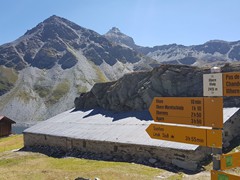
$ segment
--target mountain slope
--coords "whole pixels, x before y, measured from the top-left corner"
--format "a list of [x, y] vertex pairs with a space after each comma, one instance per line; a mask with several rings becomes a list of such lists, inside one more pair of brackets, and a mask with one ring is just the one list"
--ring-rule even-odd
[[[0, 78], [0, 114], [3, 114], [19, 122], [33, 122], [45, 119], [57, 114], [65, 110], [73, 107], [74, 98], [80, 93], [88, 91], [96, 82], [103, 82], [115, 80], [123, 76], [123, 74], [134, 71], [136, 69], [151, 69], [150, 65], [143, 63], [149, 60], [132, 49], [113, 44], [104, 37], [93, 31], [77, 25], [63, 18], [56, 16], [51, 17], [40, 23], [32, 29], [27, 31], [23, 36], [13, 42], [0, 46]], [[6, 73], [11, 74], [12, 78], [7, 78]]]
[[104, 35], [107, 39], [117, 44], [121, 44], [133, 49], [155, 60], [159, 63], [170, 64], [178, 64], [189, 65], [204, 66], [209, 65], [211, 66], [219, 64], [223, 64], [227, 62], [233, 62], [240, 61], [240, 41], [232, 42], [223, 41], [219, 40], [215, 40], [209, 41], [201, 45], [186, 46], [174, 44], [158, 46], [150, 47], [142, 47], [135, 44], [132, 38], [124, 34], [117, 28], [112, 28], [109, 32]]
[[217, 40], [213, 40], [215, 41], [209, 41], [203, 44], [204, 45], [188, 46], [178, 45], [174, 44], [166, 46], [157, 46], [150, 49], [146, 52], [144, 53], [148, 56], [158, 61], [159, 62], [179, 64], [198, 65], [196, 66], [212, 65], [223, 64], [227, 62], [233, 62], [240, 61], [240, 43], [239, 41], [233, 42], [229, 42]]
[[4, 65], [7, 67], [13, 67], [18, 70], [20, 70], [28, 66], [36, 67], [42, 69], [52, 69], [56, 64], [60, 65], [62, 69], [72, 68], [77, 62], [78, 55], [75, 51], [79, 52], [96, 65], [101, 65], [102, 63], [106, 63], [111, 66], [112, 66], [118, 62], [127, 63], [135, 63], [141, 60], [141, 58], [138, 53], [118, 45], [112, 45], [107, 39], [95, 32], [79, 26], [63, 18], [52, 16], [51, 17], [39, 24], [34, 28], [26, 32], [23, 36], [12, 43], [8, 43], [0, 47], [0, 65]]

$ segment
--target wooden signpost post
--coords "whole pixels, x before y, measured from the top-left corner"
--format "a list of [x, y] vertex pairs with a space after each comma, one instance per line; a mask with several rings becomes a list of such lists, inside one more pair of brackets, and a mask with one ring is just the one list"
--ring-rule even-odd
[[[193, 144], [203, 146], [212, 147], [213, 157], [213, 169], [211, 172], [211, 180], [240, 180], [240, 176], [228, 174], [218, 170], [223, 170], [240, 166], [240, 153], [231, 153], [222, 155], [222, 139], [223, 117], [223, 100], [222, 96], [240, 96], [240, 72], [235, 72], [231, 73], [223, 73], [203, 74], [203, 93], [205, 97], [155, 97], [149, 109], [151, 115], [155, 122], [163, 124], [150, 124], [146, 130], [151, 138], [156, 139]], [[175, 125], [167, 125], [163, 123], [172, 123]]]

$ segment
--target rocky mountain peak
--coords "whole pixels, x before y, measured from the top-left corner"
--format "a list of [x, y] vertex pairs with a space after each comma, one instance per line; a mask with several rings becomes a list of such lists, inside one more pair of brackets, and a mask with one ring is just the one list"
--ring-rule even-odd
[[[121, 77], [126, 73], [131, 72], [137, 69], [153, 69], [149, 64], [150, 60], [144, 56], [131, 49], [112, 43], [103, 36], [92, 30], [84, 28], [66, 19], [53, 15], [28, 31], [22, 36], [14, 41], [0, 46], [0, 113], [8, 116], [18, 121], [44, 120], [48, 118], [72, 107], [74, 98], [80, 93], [88, 91], [95, 83], [115, 80]], [[115, 32], [120, 31], [115, 28]]]
[[134, 50], [135, 46], [136, 46], [134, 41], [132, 37], [128, 36], [120, 31], [117, 27], [114, 27], [110, 29], [104, 36], [110, 41], [116, 44], [121, 44], [119, 45], [125, 46], [129, 48], [133, 48]]
[[[64, 18], [62, 18], [56, 15], [53, 15], [51, 16], [42, 22], [51, 22], [52, 21], [55, 22], [60, 20], [63, 20]], [[67, 20], [65, 19], [65, 20]]]
[[52, 25], [56, 24], [56, 23], [61, 21], [61, 18], [55, 15], [53, 15], [51, 16], [42, 22], [41, 22], [35, 27], [27, 31], [24, 35], [32, 35], [38, 32], [43, 29], [46, 24], [52, 24]]
[[[43, 38], [42, 40], [44, 41], [48, 39], [55, 39], [58, 37], [71, 40], [75, 38], [78, 38], [78, 36], [72, 34], [76, 34], [75, 32], [71, 33], [73, 31], [77, 31], [80, 30], [84, 31], [86, 29], [68, 20], [55, 15], [53, 15], [37, 25], [37, 26], [28, 31], [23, 35], [36, 35]], [[70, 33], [73, 35], [68, 34]]]
[[109, 34], [124, 34], [116, 27], [112, 27], [112, 29], [111, 29], [106, 33]]
[[[118, 62], [124, 63], [128, 62], [133, 63], [140, 61], [140, 57], [137, 52], [125, 47], [112, 45], [114, 43], [109, 42], [105, 37], [89, 29], [84, 28], [66, 19], [53, 15], [39, 24], [35, 27], [28, 31], [21, 37], [12, 43], [7, 43], [9, 44], [0, 50], [0, 65], [6, 65], [9, 67], [13, 67], [18, 70], [22, 70], [27, 66], [31, 66], [43, 69], [50, 69], [59, 64], [64, 69], [69, 69], [76, 65], [76, 64], [82, 55], [84, 56], [98, 66], [105, 63], [112, 66]], [[114, 32], [121, 32], [115, 28]], [[134, 43], [132, 39], [130, 40]]]

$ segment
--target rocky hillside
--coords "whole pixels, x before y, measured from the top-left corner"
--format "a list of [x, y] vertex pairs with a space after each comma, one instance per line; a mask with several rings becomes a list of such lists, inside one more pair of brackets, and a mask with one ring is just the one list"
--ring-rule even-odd
[[[156, 95], [160, 95], [165, 96], [170, 95], [189, 96], [192, 92], [184, 93], [190, 86], [196, 88], [192, 95], [195, 95], [201, 88], [196, 83], [201, 81], [200, 77], [202, 70], [185, 66], [179, 69], [171, 70], [173, 66], [165, 72], [171, 72], [164, 75], [165, 71], [157, 68], [150, 72], [153, 67], [159, 67], [159, 64], [182, 64], [202, 66], [238, 62], [240, 59], [240, 41], [234, 42], [214, 41], [210, 41], [202, 45], [192, 46], [186, 46], [173, 44], [169, 45], [151, 47], [141, 47], [135, 44], [134, 40], [130, 37], [124, 34], [117, 28], [113, 28], [103, 36], [91, 30], [80, 26], [66, 19], [54, 15], [45, 20], [32, 29], [27, 31], [23, 36], [12, 42], [0, 46], [0, 114], [7, 116], [18, 122], [34, 122], [46, 119], [57, 114], [73, 107], [75, 97], [90, 90], [94, 86], [92, 90], [79, 98], [89, 100], [77, 102], [77, 107], [93, 107], [92, 104], [114, 110], [136, 110], [146, 108], [149, 104], [151, 98]], [[197, 70], [200, 78], [193, 82], [189, 74], [191, 71], [194, 75]], [[155, 87], [159, 86], [163, 89], [159, 92]], [[189, 82], [185, 82], [184, 77], [189, 77]], [[135, 72], [127, 75], [123, 77], [124, 74]], [[156, 72], [156, 78], [152, 77]], [[98, 84], [101, 82], [107, 82], [104, 84]], [[128, 86], [122, 85], [128, 82]], [[169, 66], [161, 66], [165, 68]], [[160, 80], [156, 79], [160, 76]]]
[[158, 46], [150, 47], [143, 47], [136, 45], [132, 38], [124, 34], [117, 28], [112, 28], [109, 32], [104, 35], [109, 40], [115, 43], [124, 45], [137, 51], [155, 60], [159, 63], [170, 64], [178, 64], [200, 66], [205, 66], [222, 65], [228, 62], [236, 62], [240, 61], [240, 41], [232, 42], [228, 42], [219, 40], [215, 40], [209, 41], [201, 45], [186, 46], [174, 44]]
[[[159, 67], [155, 68], [151, 71], [130, 73], [123, 76], [123, 77], [116, 81], [105, 83], [98, 83], [94, 85], [90, 92], [82, 94], [75, 99], [75, 105], [76, 109], [90, 109], [99, 107], [110, 110], [117, 111], [124, 111], [147, 110], [149, 107], [154, 97], [203, 97], [203, 74], [210, 73], [210, 69], [206, 68], [202, 68], [183, 65], [162, 65]], [[229, 98], [226, 98], [224, 102], [226, 106], [240, 106], [240, 98], [233, 97]], [[223, 72], [240, 71], [240, 64], [230, 65], [227, 64], [221, 68]]]
[[45, 20], [32, 29], [27, 31], [23, 36], [13, 42], [0, 46], [0, 113], [9, 117], [18, 122], [33, 122], [45, 119], [71, 108], [74, 106], [73, 102], [75, 97], [81, 93], [89, 90], [95, 83], [102, 82], [112, 81], [121, 77], [126, 73], [141, 69], [152, 69], [151, 64], [145, 62], [151, 62], [151, 59], [146, 57], [131, 49], [112, 43], [103, 36], [91, 30], [84, 28], [65, 19], [57, 16], [52, 16]]
[[158, 61], [159, 62], [175, 64], [183, 64], [201, 66], [206, 66], [206, 64], [211, 66], [216, 65], [221, 65], [228, 62], [233, 62], [240, 61], [240, 41], [234, 42], [229, 42], [217, 40], [213, 41], [210, 41], [205, 43], [201, 45], [192, 46], [188, 46], [178, 45], [174, 44], [166, 46], [158, 46], [154, 47], [148, 51], [145, 52], [146, 55]]

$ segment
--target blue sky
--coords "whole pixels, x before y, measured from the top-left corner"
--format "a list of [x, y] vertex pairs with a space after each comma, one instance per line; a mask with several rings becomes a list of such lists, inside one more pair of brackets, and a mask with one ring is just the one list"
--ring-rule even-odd
[[36, 26], [36, 25], [52, 15], [63, 17], [83, 27], [91, 29], [101, 34], [105, 33], [114, 26], [119, 28], [122, 32], [134, 38], [136, 44], [144, 46], [151, 46], [169, 44], [174, 43], [186, 45], [193, 45], [202, 44], [209, 40], [219, 39], [229, 41], [235, 41], [240, 40], [240, 11], [239, 13], [240, 4], [240, 0], [2, 0], [0, 10], [0, 45], [14, 40], [21, 36], [28, 30]]

